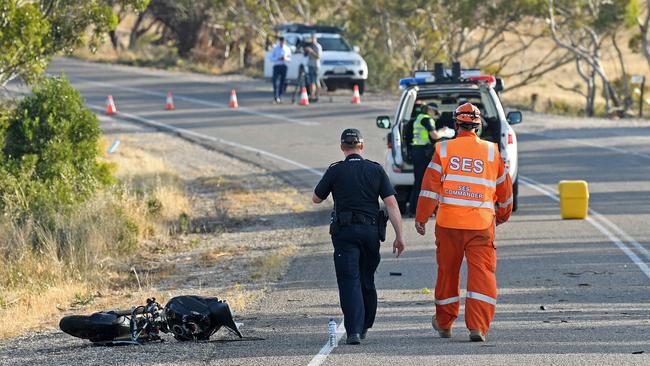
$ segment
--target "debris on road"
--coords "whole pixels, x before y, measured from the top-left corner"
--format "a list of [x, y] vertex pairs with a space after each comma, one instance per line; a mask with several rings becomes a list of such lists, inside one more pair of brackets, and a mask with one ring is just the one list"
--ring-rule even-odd
[[400, 272], [389, 272], [389, 275], [392, 276], [402, 276], [402, 273]]

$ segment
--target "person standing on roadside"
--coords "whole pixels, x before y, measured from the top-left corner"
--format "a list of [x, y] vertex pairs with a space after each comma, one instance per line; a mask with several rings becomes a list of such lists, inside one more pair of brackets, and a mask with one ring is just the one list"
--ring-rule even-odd
[[413, 165], [414, 177], [414, 182], [409, 201], [409, 213], [411, 217], [415, 216], [418, 199], [423, 178], [427, 167], [433, 155], [434, 148], [433, 144], [442, 138], [443, 134], [435, 129], [436, 123], [434, 118], [438, 116], [438, 106], [434, 103], [425, 104], [421, 102], [420, 105], [421, 112], [417, 117], [412, 126], [411, 155]]
[[425, 235], [425, 226], [431, 214], [436, 214], [435, 239], [438, 270], [435, 288], [435, 314], [432, 318], [432, 325], [442, 338], [451, 338], [452, 326], [458, 315], [460, 304], [460, 270], [464, 255], [467, 259], [467, 289], [465, 309], [465, 322], [470, 334], [470, 341], [484, 342], [494, 316], [497, 299], [496, 271], [495, 227], [509, 220], [513, 205], [512, 181], [501, 157], [497, 144], [480, 139], [476, 133], [481, 125], [480, 110], [469, 102], [456, 108], [455, 116], [458, 135], [455, 139], [441, 142], [436, 145], [434, 157], [426, 170], [418, 203], [415, 222], [416, 231], [421, 235]]
[[[374, 323], [377, 307], [377, 293], [374, 281], [374, 275], [380, 261], [380, 241], [385, 241], [387, 218], [391, 222], [396, 235], [393, 245], [393, 252], [399, 257], [405, 246], [402, 234], [402, 223], [399, 208], [395, 197], [396, 193], [381, 165], [361, 157], [364, 150], [363, 139], [358, 129], [345, 129], [341, 136], [341, 149], [346, 159], [330, 165], [315, 189], [312, 199], [316, 205], [324, 201], [332, 193], [334, 205], [330, 227], [330, 233], [334, 248], [334, 260], [341, 307], [344, 315], [344, 322], [347, 334], [347, 344], [360, 344]], [[379, 197], [383, 200], [388, 212], [388, 217], [379, 207]]]
[[285, 87], [287, 71], [291, 60], [291, 49], [286, 45], [284, 36], [277, 36], [277, 42], [271, 53], [271, 60], [273, 63], [273, 70], [272, 79], [274, 95], [274, 103], [281, 103], [281, 97], [284, 91]]
[[313, 34], [311, 38], [311, 43], [308, 43], [305, 47], [305, 52], [308, 57], [308, 73], [307, 82], [309, 83], [312, 102], [318, 101], [320, 90], [320, 74], [322, 51], [323, 53], [322, 46], [318, 43], [316, 34]]

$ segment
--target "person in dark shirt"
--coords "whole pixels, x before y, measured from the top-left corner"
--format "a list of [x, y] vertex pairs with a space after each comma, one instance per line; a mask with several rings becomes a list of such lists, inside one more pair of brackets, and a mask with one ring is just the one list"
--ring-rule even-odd
[[348, 344], [360, 344], [361, 339], [365, 339], [367, 331], [373, 325], [377, 307], [377, 294], [374, 282], [374, 275], [380, 261], [380, 226], [386, 222], [379, 222], [384, 213], [379, 214], [379, 197], [383, 200], [388, 212], [388, 217], [394, 229], [396, 237], [393, 243], [393, 252], [399, 257], [405, 246], [402, 234], [401, 217], [395, 195], [396, 193], [381, 165], [362, 157], [364, 147], [361, 133], [356, 129], [345, 129], [341, 137], [341, 148], [346, 159], [331, 165], [315, 188], [312, 200], [317, 204], [322, 202], [332, 193], [334, 203], [330, 232], [334, 248], [334, 260], [341, 306], [343, 312]]

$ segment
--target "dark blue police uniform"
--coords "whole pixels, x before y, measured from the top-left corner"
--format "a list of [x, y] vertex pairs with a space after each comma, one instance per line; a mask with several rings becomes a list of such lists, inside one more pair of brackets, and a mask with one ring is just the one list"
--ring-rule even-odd
[[380, 261], [380, 242], [377, 224], [379, 208], [378, 198], [386, 198], [396, 193], [381, 165], [375, 162], [363, 159], [359, 154], [350, 154], [345, 160], [332, 164], [314, 190], [315, 195], [324, 200], [332, 193], [334, 201], [334, 207], [337, 217], [351, 217], [351, 222], [340, 227], [337, 233], [331, 234], [334, 248], [334, 259], [341, 306], [344, 316], [344, 321], [347, 334], [362, 334], [373, 325], [377, 307], [377, 294], [374, 282], [374, 275]]

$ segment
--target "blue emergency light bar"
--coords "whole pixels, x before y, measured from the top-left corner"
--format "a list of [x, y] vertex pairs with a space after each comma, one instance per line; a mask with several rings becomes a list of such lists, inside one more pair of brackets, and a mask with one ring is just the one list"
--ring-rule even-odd
[[410, 86], [423, 85], [429, 83], [429, 84], [435, 82], [435, 77], [431, 76], [427, 76], [429, 77], [412, 77], [400, 79], [399, 84], [400, 89], [404, 89]]

